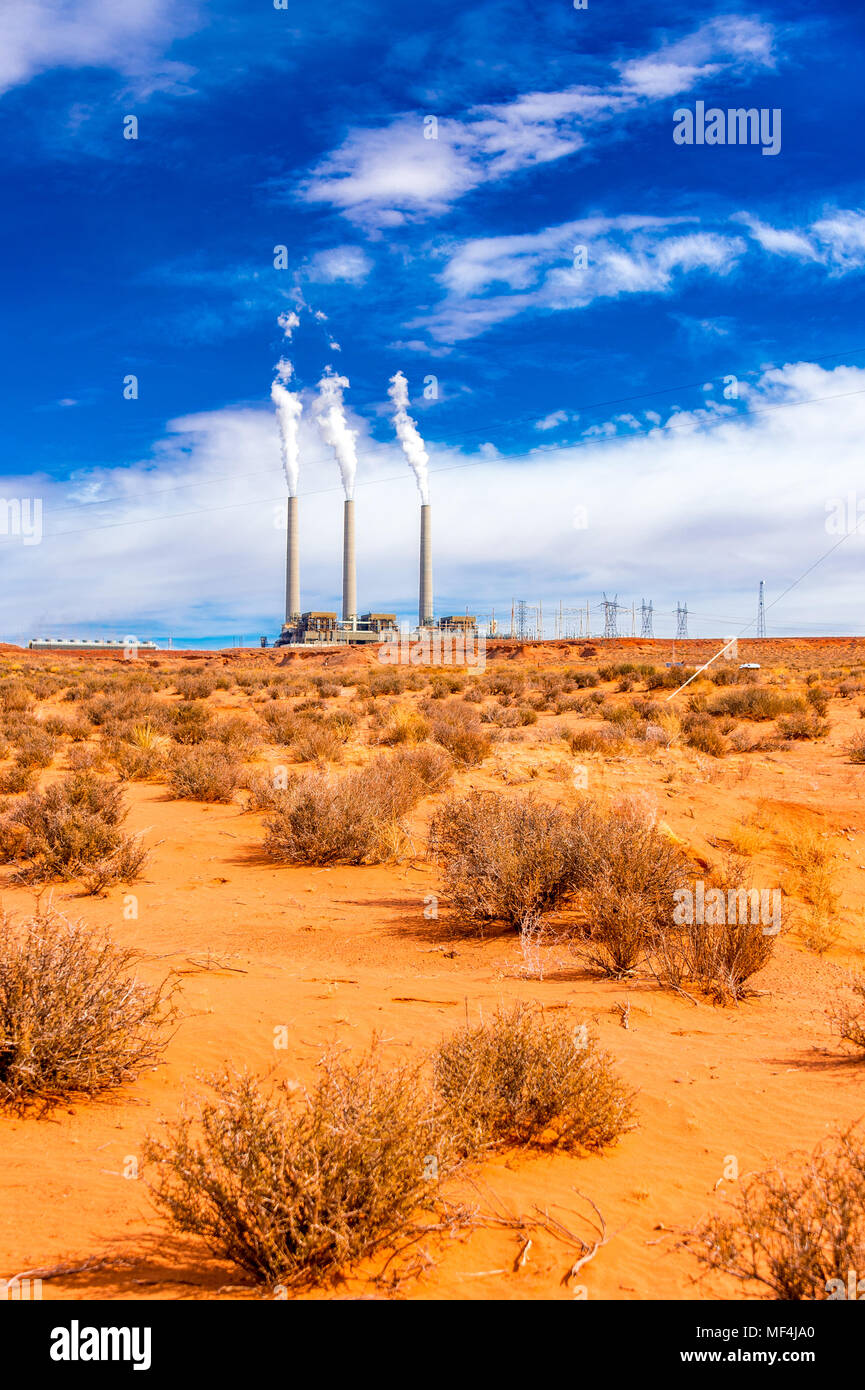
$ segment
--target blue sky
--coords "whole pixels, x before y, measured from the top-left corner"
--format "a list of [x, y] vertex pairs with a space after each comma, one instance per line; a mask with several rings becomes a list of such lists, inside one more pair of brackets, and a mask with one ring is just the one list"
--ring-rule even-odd
[[[3, 152], [2, 488], [5, 498], [41, 499], [42, 543], [0, 534], [0, 637], [17, 641], [38, 631], [203, 635], [278, 631], [282, 589], [279, 441], [269, 395], [275, 361], [288, 354], [307, 408], [326, 364], [346, 376], [349, 424], [357, 430], [360, 605], [412, 614], [416, 604], [416, 490], [390, 423], [387, 380], [402, 369], [431, 459], [438, 611], [508, 612], [513, 595], [545, 606], [654, 599], [658, 635], [673, 631], [676, 601], [689, 600], [692, 632], [723, 635], [753, 618], [758, 579], [766, 579], [771, 631], [860, 631], [862, 538], [855, 533], [785, 598], [779, 595], [840, 538], [836, 513], [857, 519], [865, 393], [862, 16], [854, 4], [656, 5], [532, 0], [415, 8], [394, 4], [251, 6], [238, 0], [22, 0], [0, 18], [0, 146]], [[300, 435], [304, 606], [338, 606], [340, 475], [306, 408]], [[674, 112], [703, 100], [706, 107], [780, 110], [781, 147], [675, 145]], [[276, 321], [287, 309], [301, 319], [288, 343]], [[138, 399], [123, 399], [127, 375], [138, 378]], [[125, 117], [138, 119], [138, 139], [124, 139]], [[274, 268], [274, 247], [287, 247], [287, 267]]]

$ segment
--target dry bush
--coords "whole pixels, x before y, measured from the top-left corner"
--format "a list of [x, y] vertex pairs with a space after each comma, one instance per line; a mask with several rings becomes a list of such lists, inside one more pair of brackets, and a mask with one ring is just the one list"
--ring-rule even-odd
[[54, 714], [45, 717], [40, 727], [53, 736], [69, 738], [73, 742], [80, 742], [88, 739], [92, 731], [92, 725], [86, 719], [79, 715], [60, 715]]
[[286, 746], [291, 746], [298, 732], [299, 724], [293, 708], [283, 703], [266, 706], [262, 711], [262, 715], [270, 740], [274, 743]]
[[830, 838], [808, 825], [788, 829], [781, 837], [781, 845], [793, 869], [791, 888], [807, 905], [797, 924], [798, 932], [807, 948], [820, 953], [828, 949], [838, 937], [841, 928], [837, 919], [838, 897], [834, 884], [837, 855], [835, 847]]
[[865, 1053], [865, 976], [851, 972], [847, 973], [845, 985], [855, 1002], [850, 1002], [849, 996], [839, 992], [832, 1008], [829, 1013], [830, 1022], [842, 1040]]
[[708, 712], [713, 715], [725, 715], [758, 721], [775, 719], [779, 716], [803, 711], [807, 707], [802, 698], [771, 689], [764, 686], [746, 685], [725, 690], [709, 701]]
[[22, 732], [16, 741], [16, 762], [23, 767], [42, 769], [51, 766], [56, 749], [56, 739], [42, 726], [33, 725]]
[[684, 716], [682, 724], [684, 742], [690, 747], [714, 757], [722, 757], [730, 750], [726, 739], [709, 714], [691, 713]]
[[466, 1024], [443, 1041], [434, 1055], [434, 1083], [444, 1108], [444, 1120], [461, 1152], [475, 1156], [492, 1147], [553, 1142], [566, 1149], [599, 1149], [609, 1145], [632, 1126], [632, 1095], [613, 1072], [611, 1060], [584, 1026], [546, 1018], [540, 1010], [521, 1004], [500, 1009], [477, 1025]]
[[402, 744], [416, 745], [422, 742], [429, 737], [431, 730], [429, 722], [419, 711], [409, 708], [397, 708], [392, 710], [387, 724], [380, 734], [378, 740], [380, 744], [392, 746]]
[[156, 1166], [153, 1193], [175, 1229], [202, 1237], [212, 1251], [265, 1282], [321, 1282], [395, 1239], [431, 1201], [436, 1189], [428, 1175], [443, 1165], [444, 1151], [436, 1135], [432, 1098], [417, 1069], [405, 1065], [383, 1072], [374, 1051], [352, 1065], [326, 1059], [316, 1089], [296, 1099], [284, 1085], [268, 1088], [248, 1075], [229, 1072], [211, 1082], [215, 1098], [202, 1100], [147, 1144], [146, 1155]]
[[857, 764], [865, 763], [865, 733], [860, 733], [855, 735], [846, 745], [845, 751], [850, 762]]
[[817, 1149], [794, 1176], [778, 1167], [742, 1178], [731, 1216], [718, 1214], [706, 1220], [695, 1234], [697, 1258], [710, 1269], [731, 1276], [755, 1290], [767, 1290], [767, 1297], [788, 1301], [814, 1301], [838, 1295], [839, 1284], [846, 1289], [848, 1271], [865, 1269], [865, 1141], [853, 1127], [834, 1140], [828, 1141]]
[[37, 771], [34, 767], [23, 765], [15, 760], [8, 768], [0, 770], [0, 794], [19, 794], [30, 790], [35, 784]]
[[830, 726], [829, 721], [819, 717], [817, 713], [812, 711], [794, 713], [786, 716], [779, 717], [776, 724], [776, 730], [780, 737], [793, 740], [818, 740], [824, 738], [828, 734]]
[[322, 761], [337, 762], [342, 760], [344, 749], [344, 739], [340, 737], [339, 731], [330, 724], [304, 721], [297, 730], [292, 740], [292, 749], [299, 762]]
[[168, 731], [176, 742], [185, 745], [195, 745], [206, 741], [211, 737], [213, 730], [213, 719], [206, 707], [198, 703], [186, 703], [168, 708]]
[[657, 980], [665, 987], [679, 989], [688, 984], [708, 995], [718, 1004], [738, 1002], [751, 992], [750, 979], [767, 964], [774, 950], [775, 936], [766, 934], [761, 924], [748, 921], [735, 924], [716, 924], [708, 923], [679, 926], [668, 924], [653, 937], [648, 948], [649, 961]]
[[121, 1084], [157, 1062], [166, 1044], [165, 1029], [172, 1013], [171, 990], [166, 982], [154, 989], [138, 980], [132, 969], [137, 953], [115, 946], [106, 935], [94, 932], [52, 910], [42, 908], [21, 923], [14, 923], [7, 914], [0, 914], [0, 1103], [20, 1110], [34, 1102], [49, 1103], [77, 1093], [92, 1094]]
[[423, 795], [435, 793], [442, 790], [452, 781], [454, 768], [453, 760], [445, 749], [434, 744], [422, 743], [410, 749], [399, 749], [389, 761], [389, 765], [404, 768], [406, 772], [420, 781], [424, 790]]
[[547, 911], [560, 905], [577, 882], [581, 840], [573, 815], [531, 797], [514, 798], [495, 793], [474, 791], [465, 796], [450, 798], [435, 814], [430, 828], [429, 852], [443, 867], [443, 890], [458, 919], [476, 928], [500, 920], [519, 930], [527, 914]]
[[241, 763], [232, 750], [218, 743], [201, 743], [196, 746], [177, 749], [168, 764], [168, 785], [176, 798], [206, 802], [230, 802], [240, 783]]
[[28, 710], [34, 705], [36, 698], [34, 694], [23, 681], [15, 678], [10, 678], [0, 681], [0, 708], [3, 712], [22, 711]]
[[284, 804], [286, 792], [290, 784], [283, 769], [271, 769], [268, 773], [258, 772], [249, 772], [241, 779], [241, 783], [249, 792], [247, 809], [254, 812], [273, 811]]
[[205, 672], [188, 673], [184, 672], [174, 680], [174, 689], [185, 701], [190, 701], [207, 698], [216, 690], [217, 686], [216, 676], [210, 672]]
[[621, 728], [615, 728], [608, 725], [599, 729], [578, 729], [570, 731], [566, 734], [566, 741], [572, 753], [595, 752], [613, 754], [620, 752], [627, 746], [627, 736]]
[[261, 752], [262, 731], [259, 723], [240, 716], [231, 716], [217, 722], [213, 733], [215, 740], [223, 745], [235, 755], [243, 761], [252, 761], [258, 758]]
[[430, 711], [431, 732], [433, 740], [446, 748], [456, 761], [466, 766], [476, 766], [488, 756], [491, 746], [491, 741], [480, 720], [471, 707], [459, 700], [449, 700], [441, 706]]
[[394, 844], [399, 838], [401, 817], [430, 790], [423, 777], [426, 764], [414, 759], [412, 749], [389, 757], [380, 754], [364, 768], [352, 770], [341, 777], [315, 772], [294, 779], [266, 823], [265, 852], [280, 862], [316, 864], [382, 862], [392, 857]]
[[588, 804], [584, 807], [580, 837], [583, 880], [578, 900], [585, 925], [584, 938], [579, 948], [591, 965], [610, 977], [621, 978], [635, 970], [650, 942], [671, 918], [675, 890], [683, 885], [690, 865], [682, 850], [657, 828], [651, 813], [639, 803], [627, 800], [609, 809]]
[[27, 861], [18, 876], [26, 882], [44, 882], [59, 879], [98, 877], [103, 888], [107, 882], [130, 882], [139, 876], [148, 855], [138, 837], [123, 834], [119, 828], [125, 816], [121, 788], [86, 771], [72, 772], [42, 792], [32, 792], [10, 810], [9, 817], [23, 832], [18, 859]]

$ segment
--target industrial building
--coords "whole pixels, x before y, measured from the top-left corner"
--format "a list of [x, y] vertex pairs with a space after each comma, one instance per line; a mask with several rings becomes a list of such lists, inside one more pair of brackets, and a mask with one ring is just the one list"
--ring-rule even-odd
[[148, 640], [140, 640], [132, 636], [120, 639], [78, 638], [39, 638], [31, 639], [27, 646], [32, 650], [76, 650], [80, 651], [103, 650], [127, 650], [131, 648], [138, 650], [160, 650], [155, 642]]

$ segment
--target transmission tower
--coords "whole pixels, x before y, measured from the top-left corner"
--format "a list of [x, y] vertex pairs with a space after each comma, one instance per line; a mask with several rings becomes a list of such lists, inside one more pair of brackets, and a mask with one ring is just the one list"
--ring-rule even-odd
[[765, 608], [764, 603], [764, 581], [761, 579], [759, 587], [759, 595], [757, 625], [757, 638], [766, 638]]
[[528, 626], [527, 605], [524, 600], [518, 600], [516, 606], [516, 635], [519, 641], [526, 641], [528, 636]]
[[653, 602], [650, 600], [648, 604], [642, 599], [641, 606], [641, 638], [653, 638]]
[[604, 592], [603, 604], [604, 608], [604, 638], [618, 638], [617, 621], [617, 613], [618, 609], [617, 598], [616, 594], [611, 602]]
[[687, 602], [683, 605], [677, 603], [677, 620], [676, 639], [688, 640], [688, 629], [687, 625], [688, 613]]

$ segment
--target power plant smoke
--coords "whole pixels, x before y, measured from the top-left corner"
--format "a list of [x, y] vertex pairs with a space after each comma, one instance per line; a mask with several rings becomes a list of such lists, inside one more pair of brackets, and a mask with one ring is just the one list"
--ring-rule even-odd
[[352, 500], [357, 467], [356, 446], [357, 431], [351, 429], [346, 422], [343, 400], [343, 392], [350, 384], [348, 379], [333, 372], [330, 367], [326, 367], [318, 386], [319, 394], [313, 405], [313, 409], [322, 438], [334, 451], [339, 467], [346, 498]]
[[428, 470], [429, 458], [415, 422], [406, 412], [409, 401], [407, 379], [400, 370], [390, 380], [388, 393], [395, 407], [393, 419], [395, 429], [405, 456], [416, 478], [422, 503], [429, 504], [429, 487]]
[[299, 471], [299, 449], [298, 434], [302, 405], [299, 393], [289, 391], [285, 384], [291, 377], [292, 367], [290, 362], [282, 358], [276, 367], [277, 377], [271, 385], [271, 398], [276, 408], [277, 418], [279, 428], [282, 460], [289, 496], [294, 498], [297, 494]]

